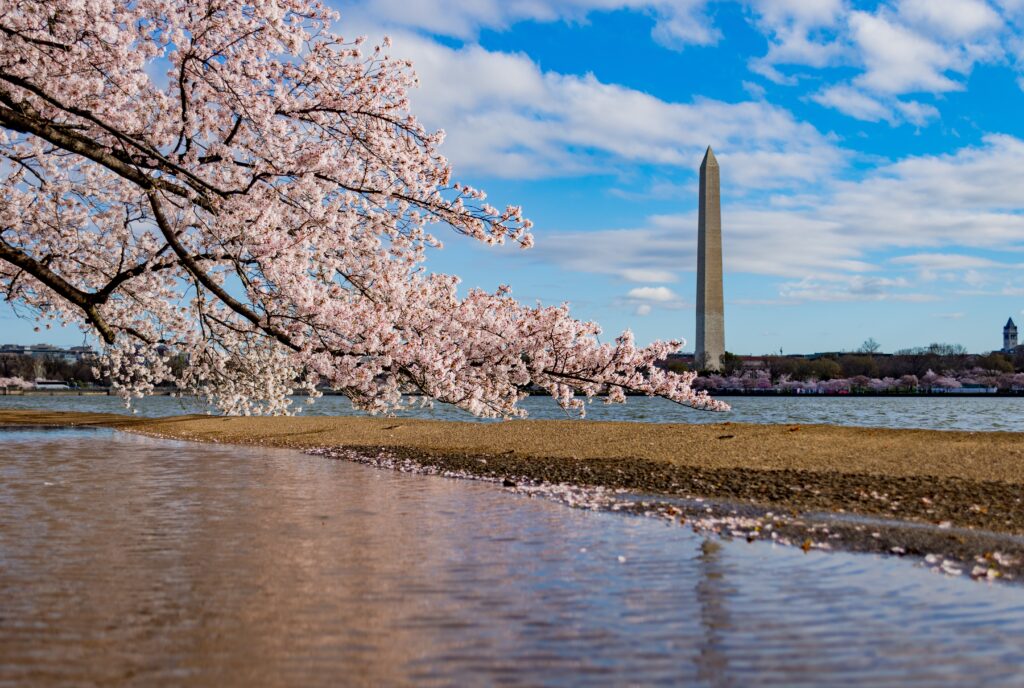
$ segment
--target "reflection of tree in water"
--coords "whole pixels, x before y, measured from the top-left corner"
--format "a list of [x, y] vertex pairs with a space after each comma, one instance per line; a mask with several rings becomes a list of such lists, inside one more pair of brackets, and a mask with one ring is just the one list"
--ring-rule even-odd
[[727, 652], [723, 649], [723, 635], [731, 629], [731, 622], [725, 599], [734, 592], [726, 583], [724, 573], [725, 569], [721, 561], [721, 544], [711, 540], [705, 540], [701, 545], [698, 560], [699, 579], [695, 590], [703, 634], [703, 641], [696, 659], [698, 677], [701, 683], [712, 686], [730, 686], [734, 685], [731, 679], [727, 676], [728, 662]]

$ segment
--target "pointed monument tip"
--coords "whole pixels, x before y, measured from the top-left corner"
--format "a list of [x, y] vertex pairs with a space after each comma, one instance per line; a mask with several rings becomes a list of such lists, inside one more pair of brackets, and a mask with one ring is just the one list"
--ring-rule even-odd
[[715, 156], [711, 146], [709, 145], [706, 150], [704, 158], [701, 164], [702, 167], [709, 165], [717, 166], [717, 160]]

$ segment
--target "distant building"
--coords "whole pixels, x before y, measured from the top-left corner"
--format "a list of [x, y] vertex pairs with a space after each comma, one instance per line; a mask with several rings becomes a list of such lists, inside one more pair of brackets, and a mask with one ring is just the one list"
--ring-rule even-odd
[[1003, 352], [1012, 353], [1018, 348], [1018, 331], [1014, 322], [1011, 317], [1007, 322], [1003, 329]]
[[65, 390], [70, 389], [69, 385], [63, 382], [56, 380], [46, 380], [37, 378], [34, 383], [34, 388], [38, 390]]
[[2, 344], [0, 348], [0, 355], [30, 356], [36, 358], [56, 358], [67, 362], [71, 362], [94, 359], [98, 353], [90, 346], [77, 346], [65, 348], [49, 344], [21, 345], [11, 344]]

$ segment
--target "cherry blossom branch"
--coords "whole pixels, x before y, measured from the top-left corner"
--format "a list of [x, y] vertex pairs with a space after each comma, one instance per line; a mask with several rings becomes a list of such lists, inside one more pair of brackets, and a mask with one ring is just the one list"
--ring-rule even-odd
[[[460, 295], [458, 278], [427, 271], [426, 255], [441, 244], [428, 230], [439, 224], [479, 242], [532, 244], [531, 225], [518, 207], [492, 208], [483, 192], [455, 181], [440, 148], [444, 133], [427, 131], [408, 110], [409, 92], [417, 83], [409, 62], [387, 56], [388, 42], [368, 50], [331, 32], [335, 14], [315, 0], [260, 0], [198, 4], [184, 0], [108, 3], [71, 0], [19, 0], [0, 16], [0, 156], [12, 163], [0, 167], [0, 295], [42, 321], [78, 325], [104, 340], [103, 365], [126, 397], [141, 395], [168, 381], [233, 413], [286, 413], [297, 389], [316, 397], [319, 384], [340, 391], [369, 412], [389, 412], [411, 402], [404, 395], [413, 391], [484, 416], [515, 417], [527, 389], [543, 388], [568, 410], [584, 411], [578, 395], [606, 394], [610, 402], [622, 401], [626, 391], [660, 396], [698, 408], [724, 407], [692, 389], [693, 375], [668, 373], [653, 365], [680, 345], [676, 342], [637, 347], [628, 331], [611, 344], [601, 343], [597, 325], [573, 319], [566, 308], [526, 307], [511, 298], [508, 288]], [[153, 80], [153, 69], [167, 69], [167, 81]], [[172, 370], [171, 353], [186, 363]]]

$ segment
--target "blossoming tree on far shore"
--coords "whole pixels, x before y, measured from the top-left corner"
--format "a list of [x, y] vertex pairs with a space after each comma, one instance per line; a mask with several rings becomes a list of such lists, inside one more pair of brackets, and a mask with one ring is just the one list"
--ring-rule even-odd
[[34, 384], [19, 377], [14, 377], [0, 377], [0, 389], [4, 389], [25, 390], [33, 388]]
[[[6, 300], [47, 324], [79, 324], [103, 342], [102, 364], [126, 396], [138, 396], [167, 381], [206, 397], [228, 413], [288, 413], [290, 393], [328, 385], [371, 412], [397, 408], [409, 390], [483, 416], [512, 417], [529, 384], [548, 390], [565, 408], [583, 410], [579, 397], [608, 391], [610, 401], [622, 401], [626, 392], [647, 393], [699, 408], [726, 408], [690, 386], [694, 376], [653, 367], [681, 341], [638, 347], [628, 331], [611, 343], [599, 343], [597, 324], [572, 319], [565, 307], [529, 307], [514, 301], [508, 288], [457, 295], [458, 278], [425, 271], [425, 252], [441, 243], [430, 232], [434, 226], [486, 243], [531, 244], [530, 225], [518, 207], [494, 208], [480, 191], [452, 180], [449, 164], [439, 151], [444, 132], [428, 132], [409, 111], [407, 92], [417, 83], [410, 62], [389, 58], [386, 44], [372, 48], [332, 33], [333, 12], [307, 0], [135, 0], [23, 0], [0, 12], [0, 147], [3, 201], [0, 211], [0, 284]], [[183, 372], [173, 372], [168, 360], [171, 351], [186, 362]]]

